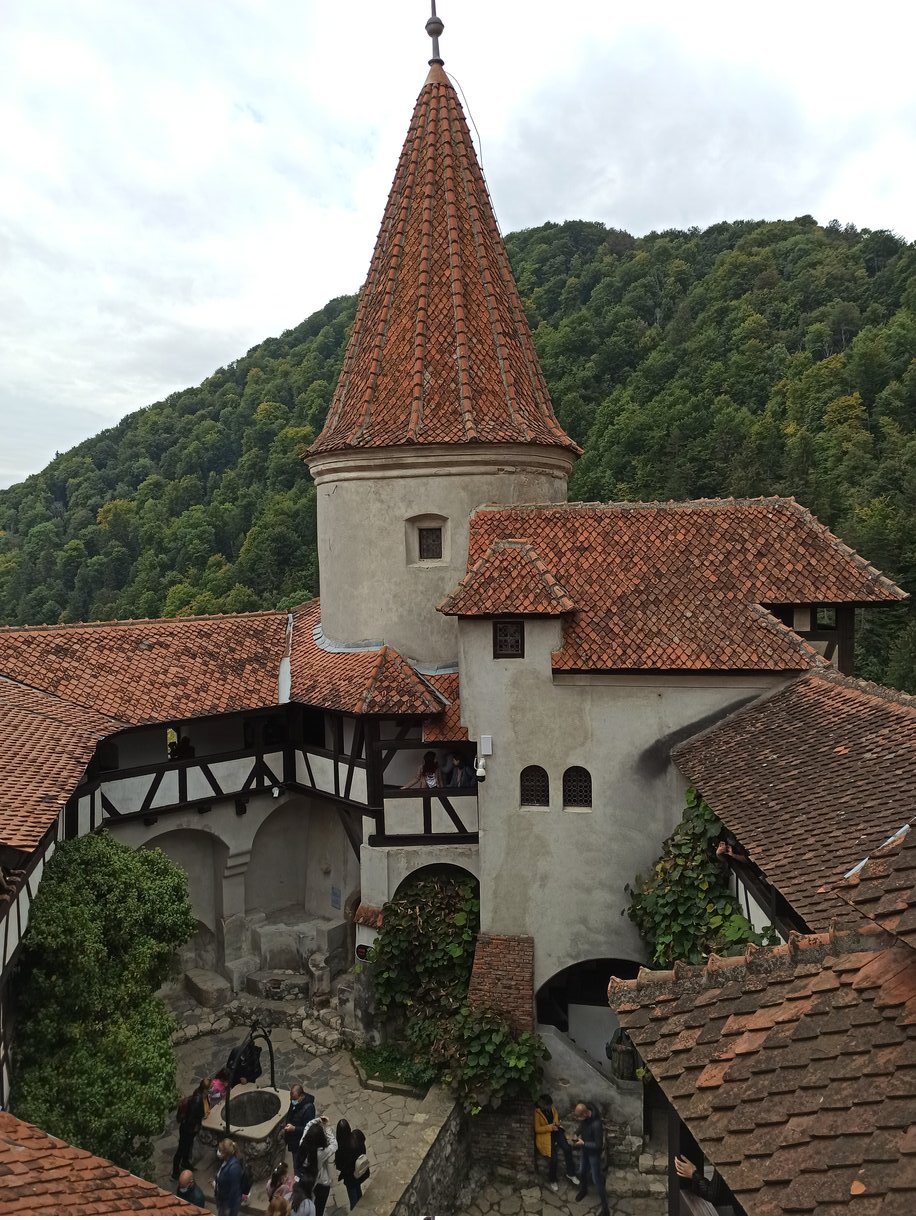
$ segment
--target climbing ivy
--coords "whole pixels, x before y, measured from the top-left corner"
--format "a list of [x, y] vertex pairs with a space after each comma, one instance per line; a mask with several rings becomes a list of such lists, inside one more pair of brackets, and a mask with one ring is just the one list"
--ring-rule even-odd
[[421, 1070], [429, 1069], [453, 1092], [468, 1112], [475, 1113], [486, 1106], [495, 1108], [506, 1096], [536, 1096], [546, 1049], [537, 1035], [516, 1031], [504, 1016], [466, 1004], [479, 920], [479, 903], [473, 882], [446, 875], [431, 875], [416, 880], [384, 907], [381, 931], [369, 955], [379, 1011], [396, 1022], [408, 1053]]
[[771, 927], [757, 934], [728, 889], [725, 869], [716, 857], [715, 849], [724, 829], [722, 823], [696, 790], [690, 787], [686, 794], [686, 807], [681, 821], [668, 839], [649, 876], [638, 876], [633, 886], [625, 886], [632, 900], [626, 912], [651, 947], [653, 964], [667, 969], [677, 960], [698, 965], [713, 952], [724, 953], [750, 943], [767, 944], [777, 938]]

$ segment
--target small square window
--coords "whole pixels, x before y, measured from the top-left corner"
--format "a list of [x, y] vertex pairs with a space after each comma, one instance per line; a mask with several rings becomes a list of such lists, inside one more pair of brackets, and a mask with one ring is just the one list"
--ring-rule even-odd
[[816, 609], [815, 623], [817, 628], [835, 630], [837, 626], [836, 607], [831, 607], [821, 606]]
[[524, 657], [524, 622], [519, 620], [494, 621], [493, 628], [493, 652], [494, 658], [507, 658]]
[[418, 551], [420, 560], [440, 560], [443, 556], [442, 527], [419, 527], [418, 532]]

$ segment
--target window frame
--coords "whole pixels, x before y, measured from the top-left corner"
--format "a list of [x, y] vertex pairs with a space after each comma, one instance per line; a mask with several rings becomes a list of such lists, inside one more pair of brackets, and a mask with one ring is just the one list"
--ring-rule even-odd
[[[519, 777], [519, 802], [521, 808], [547, 809], [550, 805], [550, 778], [546, 769], [536, 764], [532, 764], [522, 768]], [[545, 799], [541, 801], [525, 799], [525, 784], [526, 776], [538, 783], [543, 782], [545, 789]], [[540, 772], [539, 776], [532, 776], [533, 772]]]
[[[594, 794], [593, 782], [591, 772], [586, 768], [580, 765], [573, 765], [564, 770], [562, 782], [562, 804], [564, 810], [583, 811], [589, 811], [593, 810]], [[581, 782], [579, 775], [573, 779], [569, 778], [573, 772], [578, 772], [587, 777], [589, 789], [589, 798], [588, 803], [575, 802], [568, 800], [568, 791], [567, 786], [568, 782]]]
[[[493, 620], [493, 628], [493, 659], [525, 659], [525, 621], [521, 618], [499, 618]], [[520, 647], [518, 651], [510, 651], [500, 648], [498, 643], [499, 629], [508, 626], [516, 626], [519, 631], [519, 643]]]

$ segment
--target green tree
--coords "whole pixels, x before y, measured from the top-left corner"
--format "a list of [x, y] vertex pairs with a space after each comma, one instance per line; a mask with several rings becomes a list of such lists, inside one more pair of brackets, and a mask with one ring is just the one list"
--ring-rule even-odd
[[173, 954], [194, 932], [186, 875], [159, 850], [133, 851], [105, 835], [89, 835], [61, 844], [48, 865], [32, 907], [17, 978], [19, 996], [16, 1041], [17, 1070], [10, 1104], [19, 1117], [138, 1174], [149, 1176], [152, 1144], [176, 1098], [171, 1016], [154, 993], [168, 976]]

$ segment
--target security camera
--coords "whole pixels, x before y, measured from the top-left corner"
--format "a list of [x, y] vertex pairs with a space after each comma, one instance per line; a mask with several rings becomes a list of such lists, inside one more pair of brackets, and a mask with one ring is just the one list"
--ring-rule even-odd
[[475, 760], [475, 772], [478, 782], [484, 782], [486, 779], [486, 764], [485, 759], [481, 757], [477, 757]]

